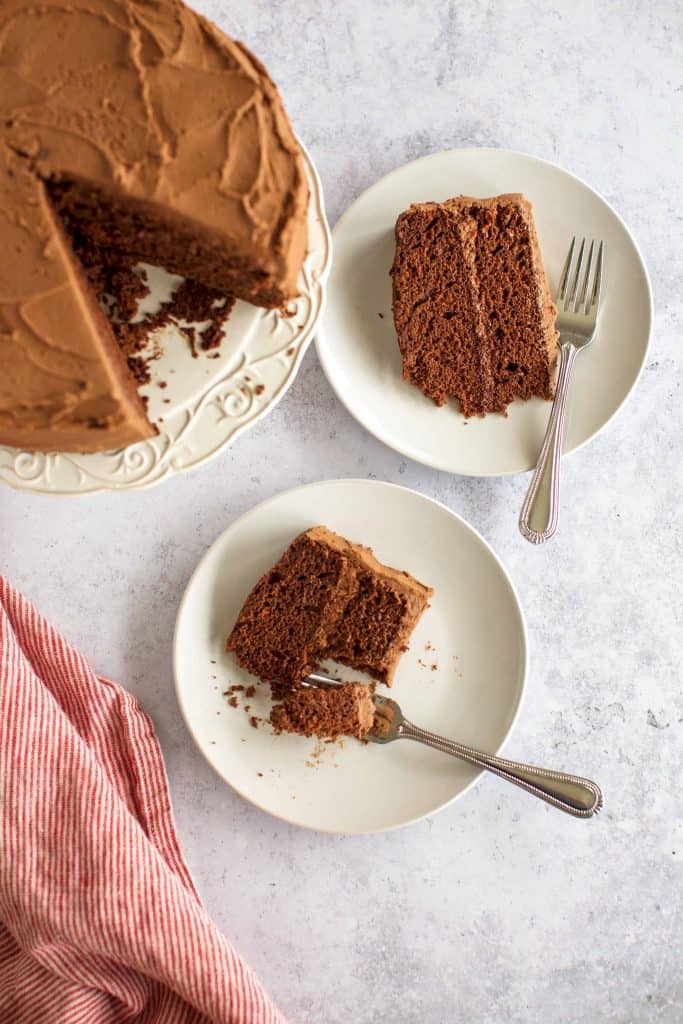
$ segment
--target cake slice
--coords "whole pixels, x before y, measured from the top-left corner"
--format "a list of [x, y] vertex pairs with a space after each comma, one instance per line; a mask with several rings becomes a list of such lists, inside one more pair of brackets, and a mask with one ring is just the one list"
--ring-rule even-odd
[[345, 683], [337, 688], [299, 688], [285, 695], [282, 703], [273, 706], [269, 720], [276, 732], [290, 732], [309, 737], [314, 735], [323, 738], [336, 738], [343, 735], [353, 736], [359, 739], [364, 738], [374, 725], [375, 708], [369, 688], [362, 683]]
[[396, 226], [396, 251], [392, 269], [394, 321], [403, 363], [403, 376], [441, 406], [449, 396], [457, 399], [466, 417], [494, 412], [504, 413], [511, 401], [533, 397], [552, 398], [557, 354], [556, 310], [551, 297], [541, 255], [530, 203], [517, 193], [481, 199], [463, 196], [445, 201], [415, 204], [399, 216]]
[[[12, 174], [6, 162], [7, 154], [0, 141], [0, 198], [5, 209], [12, 208], [18, 189], [25, 195], [32, 188], [36, 199], [30, 214], [30, 230], [21, 241], [12, 237], [22, 230], [9, 231], [13, 251], [0, 256], [0, 443], [38, 451], [95, 451], [102, 447], [115, 449], [154, 435], [155, 431], [150, 423], [123, 354], [87, 280], [86, 275], [72, 251], [65, 231], [48, 203], [44, 186], [20, 172]], [[44, 258], [43, 250], [49, 251], [49, 259]]]
[[433, 591], [405, 573], [380, 564], [369, 549], [353, 543], [320, 525], [305, 532], [294, 540], [279, 562], [261, 578], [249, 595], [228, 638], [226, 649], [235, 653], [238, 663], [262, 680], [282, 686], [295, 686], [328, 657], [369, 674], [375, 679], [390, 685], [401, 655]]
[[226, 650], [234, 652], [239, 664], [264, 681], [287, 687], [295, 686], [313, 670], [324, 657], [330, 631], [356, 591], [358, 585], [355, 570], [339, 546], [331, 545], [315, 536], [315, 531], [309, 531], [297, 537], [290, 545], [278, 563], [261, 578], [249, 594], [227, 641]]

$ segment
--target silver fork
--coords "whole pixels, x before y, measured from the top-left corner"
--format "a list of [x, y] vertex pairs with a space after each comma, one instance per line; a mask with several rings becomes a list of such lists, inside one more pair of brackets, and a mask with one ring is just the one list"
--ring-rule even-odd
[[[384, 744], [400, 739], [412, 739], [493, 773], [565, 812], [578, 818], [588, 818], [598, 813], [603, 803], [602, 792], [597, 784], [588, 779], [565, 773], [540, 768], [488, 754], [430, 732], [414, 725], [406, 719], [398, 703], [394, 700], [377, 694], [372, 694], [376, 710], [374, 727], [364, 736], [368, 741]], [[313, 673], [301, 684], [308, 687], [338, 688], [342, 683], [319, 673]]]
[[520, 533], [531, 543], [542, 544], [556, 533], [559, 517], [559, 479], [566, 415], [567, 398], [572, 368], [578, 353], [590, 344], [594, 336], [596, 326], [603, 265], [603, 241], [598, 242], [594, 269], [595, 242], [591, 241], [585, 265], [586, 238], [582, 239], [575, 265], [574, 260], [576, 241], [576, 236], [571, 242], [562, 275], [557, 300], [558, 312], [556, 327], [560, 333], [559, 346], [559, 366], [555, 397], [546, 433], [537, 464], [520, 513], [519, 522]]

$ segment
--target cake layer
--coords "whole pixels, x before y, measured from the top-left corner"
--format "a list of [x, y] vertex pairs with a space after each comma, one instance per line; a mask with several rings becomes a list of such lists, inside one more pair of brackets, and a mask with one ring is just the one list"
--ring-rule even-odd
[[298, 274], [305, 254], [308, 189], [301, 153], [275, 87], [260, 63], [248, 51], [177, 0], [5, 0], [0, 9], [0, 213], [3, 223], [0, 268], [0, 443], [41, 450], [87, 451], [117, 447], [153, 434], [138, 400], [131, 395], [125, 364], [117, 357], [108, 325], [93, 312], [84, 278], [75, 270], [54, 212], [63, 212], [94, 240], [262, 306], [280, 307], [296, 294]]
[[433, 590], [416, 580], [407, 573], [384, 565], [376, 559], [370, 549], [350, 542], [323, 527], [317, 527], [309, 533], [329, 545], [334, 545], [347, 556], [358, 581], [358, 588], [329, 634], [325, 656], [363, 672], [390, 686], [401, 656], [407, 648], [410, 636], [427, 606]]
[[357, 581], [348, 559], [337, 549], [305, 533], [294, 540], [278, 563], [263, 576], [249, 594], [227, 641], [226, 650], [234, 652], [239, 663], [250, 672], [266, 682], [294, 687], [313, 670], [323, 658], [330, 630], [357, 589]]
[[299, 688], [286, 695], [281, 703], [273, 706], [270, 716], [270, 721], [276, 732], [290, 732], [309, 737], [314, 735], [323, 738], [336, 738], [345, 734], [362, 740], [372, 728], [375, 715], [375, 708], [369, 688], [361, 683], [346, 683], [337, 688]]
[[480, 200], [462, 196], [442, 203], [414, 204], [398, 218], [396, 229], [396, 253], [392, 269], [394, 322], [403, 360], [403, 376], [441, 406], [449, 396], [459, 399], [464, 416], [503, 412], [514, 399], [552, 398], [557, 350], [556, 311], [550, 295], [532, 215], [531, 205], [520, 195], [512, 194]]

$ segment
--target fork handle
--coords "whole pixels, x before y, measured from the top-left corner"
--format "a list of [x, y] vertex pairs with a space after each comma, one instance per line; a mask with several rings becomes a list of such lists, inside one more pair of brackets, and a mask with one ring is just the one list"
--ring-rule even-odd
[[578, 350], [569, 340], [560, 343], [559, 368], [555, 396], [544, 440], [536, 467], [520, 513], [519, 528], [523, 536], [532, 544], [542, 544], [552, 537], [556, 531], [559, 519], [559, 495], [560, 467], [566, 418], [567, 398], [572, 369]]
[[398, 737], [417, 741], [491, 772], [571, 815], [581, 818], [589, 818], [598, 812], [602, 806], [602, 794], [598, 785], [590, 780], [570, 774], [548, 770], [490, 755], [429, 732], [405, 720], [399, 726], [397, 731]]

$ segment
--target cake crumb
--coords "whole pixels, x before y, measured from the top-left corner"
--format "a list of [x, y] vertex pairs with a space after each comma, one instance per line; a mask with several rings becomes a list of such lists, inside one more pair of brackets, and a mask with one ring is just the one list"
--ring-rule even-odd
[[252, 727], [252, 728], [257, 729], [260, 721], [262, 720], [257, 717], [258, 716], [252, 715], [249, 720]]
[[250, 685], [245, 692], [245, 696], [248, 698], [253, 698], [256, 693], [256, 688], [254, 685]]
[[382, 716], [376, 715], [375, 722], [372, 731], [377, 737], [382, 738], [388, 736], [390, 729], [390, 721]]
[[263, 776], [264, 778], [263, 772], [257, 772], [257, 776], [262, 778]]
[[254, 389], [254, 393], [258, 396], [260, 396], [265, 390], [265, 386], [262, 384], [258, 384]]
[[149, 369], [148, 362], [144, 357], [140, 356], [127, 355], [127, 361], [128, 367], [136, 381], [140, 385], [149, 383], [151, 380], [151, 374]]
[[[177, 286], [168, 300], [161, 303], [157, 311], [140, 316], [139, 303], [150, 294], [146, 272], [136, 261], [115, 250], [100, 245], [84, 235], [72, 218], [64, 214], [63, 219], [69, 237], [101, 306], [112, 325], [115, 337], [125, 356], [132, 373], [139, 384], [151, 382], [149, 363], [162, 355], [161, 346], [156, 334], [169, 324], [174, 324], [188, 342], [192, 356], [197, 358], [196, 339], [197, 329], [183, 323], [210, 321], [199, 333], [201, 349], [205, 351], [218, 346], [222, 340], [224, 326], [234, 307], [235, 299], [190, 279], [185, 279]], [[151, 342], [153, 346], [152, 353], [145, 351]], [[168, 385], [162, 380], [158, 385], [162, 389]]]
[[380, 319], [384, 319], [384, 314], [382, 312], [378, 312], [378, 316]]
[[229, 699], [228, 702], [231, 707], [236, 708], [238, 707], [238, 700], [236, 696], [232, 695]]
[[293, 356], [295, 352], [295, 348], [294, 347], [290, 347], [286, 352], [287, 356]]
[[325, 744], [321, 738], [317, 738], [315, 746], [313, 752], [313, 758], [319, 759], [321, 755], [325, 749]]

